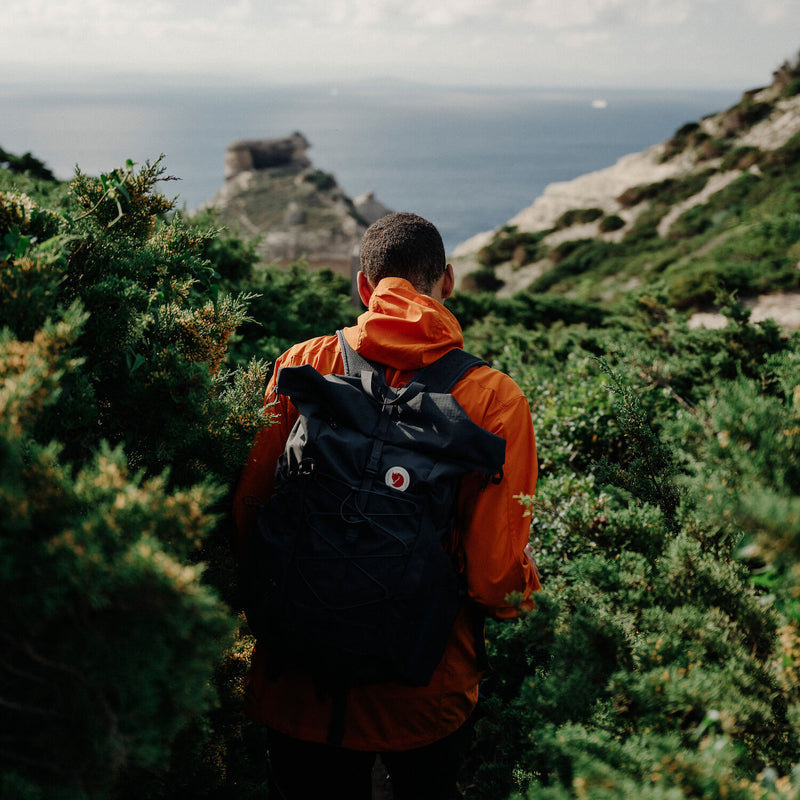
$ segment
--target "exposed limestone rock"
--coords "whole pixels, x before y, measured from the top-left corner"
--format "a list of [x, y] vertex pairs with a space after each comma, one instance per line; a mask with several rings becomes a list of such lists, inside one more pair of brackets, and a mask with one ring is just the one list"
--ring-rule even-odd
[[[792, 292], [778, 292], [769, 294], [761, 295], [754, 299], [747, 300], [743, 303], [751, 311], [750, 320], [754, 323], [770, 319], [786, 330], [800, 330], [800, 294]], [[723, 314], [711, 312], [695, 312], [688, 320], [689, 327], [694, 328], [703, 327], [709, 329], [717, 329], [726, 327], [728, 320]]]
[[[612, 166], [580, 176], [570, 181], [549, 184], [531, 206], [521, 211], [508, 221], [507, 225], [518, 227], [520, 231], [540, 231], [553, 227], [564, 212], [574, 209], [599, 207], [606, 213], [620, 213], [621, 205], [616, 198], [629, 188], [633, 186], [658, 182], [688, 172], [694, 161], [688, 153], [662, 163], [661, 158], [665, 150], [665, 144], [657, 144], [639, 153], [630, 154], [621, 158]], [[479, 234], [457, 246], [453, 253], [455, 259], [475, 252], [490, 242], [495, 232], [491, 231]]]
[[312, 263], [326, 264], [347, 271], [354, 251], [369, 223], [389, 212], [371, 193], [362, 196], [356, 204], [340, 189], [333, 175], [315, 169], [305, 154], [310, 145], [302, 134], [296, 133], [277, 139], [237, 141], [230, 145], [225, 155], [226, 181], [205, 207], [215, 210], [221, 222], [240, 235], [258, 238], [258, 251], [265, 260], [285, 262], [305, 257]]
[[800, 130], [800, 95], [784, 100], [778, 101], [770, 117], [758, 123], [748, 130], [738, 141], [739, 146], [755, 146], [762, 150], [775, 150], [784, 144]]
[[720, 191], [742, 175], [741, 170], [733, 170], [712, 175], [703, 189], [683, 202], [673, 206], [670, 210], [659, 222], [657, 229], [659, 236], [666, 238], [673, 223], [686, 211], [698, 205], [706, 203], [714, 193]]
[[[623, 238], [647, 203], [632, 207], [624, 207], [618, 199], [624, 191], [633, 187], [659, 183], [671, 178], [678, 179], [700, 171], [722, 168], [722, 158], [708, 158], [691, 145], [668, 159], [668, 142], [620, 158], [614, 165], [567, 181], [550, 184], [534, 202], [507, 222], [505, 226], [515, 226], [520, 233], [544, 231], [554, 227], [564, 212], [576, 209], [597, 208], [624, 219], [626, 226], [612, 232], [601, 232], [599, 222], [579, 224], [551, 233], [542, 241], [552, 248], [564, 241], [591, 237], [615, 242]], [[752, 124], [747, 124], [745, 113], [734, 108], [705, 118], [699, 124], [699, 130], [708, 137], [719, 138], [726, 137], [731, 149], [753, 146], [763, 151], [776, 150], [800, 131], [800, 95], [786, 99], [779, 99], [774, 86], [750, 94], [754, 103], [774, 103], [768, 116]], [[659, 234], [665, 237], [676, 219], [689, 208], [703, 203], [742, 174], [741, 168], [715, 173], [701, 191], [677, 205], [660, 221]], [[456, 247], [451, 256], [458, 283], [466, 275], [480, 267], [478, 252], [491, 243], [499, 229], [477, 234]], [[506, 283], [497, 294], [507, 296], [525, 288], [552, 265], [546, 259], [520, 268], [511, 264], [496, 266], [495, 275]]]

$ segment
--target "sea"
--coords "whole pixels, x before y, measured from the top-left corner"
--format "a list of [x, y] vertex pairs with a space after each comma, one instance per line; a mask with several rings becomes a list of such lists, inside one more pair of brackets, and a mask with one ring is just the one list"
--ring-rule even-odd
[[376, 82], [367, 84], [282, 86], [88, 86], [77, 88], [4, 85], [0, 78], [0, 147], [13, 154], [32, 153], [62, 178], [71, 178], [77, 165], [86, 174], [98, 175], [132, 160], [140, 164], [163, 155], [166, 174], [179, 180], [159, 186], [185, 212], [202, 207], [224, 183], [223, 159], [227, 145], [239, 139], [273, 138], [299, 131], [312, 143], [307, 154], [316, 168], [332, 174], [350, 198], [369, 191], [388, 208], [420, 213], [439, 227], [448, 250], [477, 233], [499, 227], [539, 196], [547, 185], [609, 166], [621, 157], [667, 139], [684, 124], [725, 109], [738, 102], [742, 93], [729, 90], [566, 89], [437, 87]]

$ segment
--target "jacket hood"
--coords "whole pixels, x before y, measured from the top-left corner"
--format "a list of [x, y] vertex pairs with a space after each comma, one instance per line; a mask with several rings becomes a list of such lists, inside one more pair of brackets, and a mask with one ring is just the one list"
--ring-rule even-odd
[[450, 350], [463, 347], [462, 330], [457, 320], [445, 306], [431, 297], [418, 293], [411, 283], [402, 278], [385, 278], [379, 282], [371, 297], [368, 310], [359, 317], [356, 326], [344, 330], [348, 343], [363, 357], [402, 371], [417, 370], [433, 362]]

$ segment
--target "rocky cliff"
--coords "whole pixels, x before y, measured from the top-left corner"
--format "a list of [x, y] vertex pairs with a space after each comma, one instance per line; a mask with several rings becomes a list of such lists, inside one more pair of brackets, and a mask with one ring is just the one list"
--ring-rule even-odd
[[237, 141], [228, 146], [224, 159], [226, 182], [204, 208], [214, 210], [221, 222], [240, 235], [259, 238], [259, 253], [268, 261], [288, 262], [305, 256], [312, 265], [317, 263], [348, 269], [355, 248], [369, 224], [390, 211], [369, 192], [352, 201], [339, 186], [334, 176], [315, 168], [305, 153], [311, 145], [300, 132], [274, 139]]
[[[745, 93], [737, 106], [682, 127], [670, 140], [622, 158], [616, 164], [570, 181], [550, 184], [532, 205], [516, 214], [503, 228], [476, 235], [455, 248], [452, 259], [460, 286], [469, 286], [476, 274], [505, 297], [531, 286], [552, 270], [571, 244], [591, 240], [603, 243], [624, 243], [629, 234], [658, 216], [654, 232], [664, 243], [681, 237], [674, 225], [691, 211], [722, 197], [720, 193], [744, 175], [759, 177], [767, 164], [774, 173], [775, 164], [792, 156], [792, 139], [800, 133], [800, 66], [785, 65], [775, 73], [772, 85]], [[632, 276], [629, 288], [634, 288], [640, 276]], [[667, 202], [670, 186], [676, 190]]]

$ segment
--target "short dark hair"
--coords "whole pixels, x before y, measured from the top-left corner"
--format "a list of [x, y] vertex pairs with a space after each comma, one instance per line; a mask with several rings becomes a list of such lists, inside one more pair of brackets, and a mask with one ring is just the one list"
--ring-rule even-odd
[[407, 279], [420, 293], [429, 293], [446, 269], [446, 258], [442, 238], [434, 225], [416, 214], [405, 212], [398, 212], [382, 217], [369, 227], [362, 238], [360, 250], [360, 268], [374, 288], [384, 277], [397, 277]]

